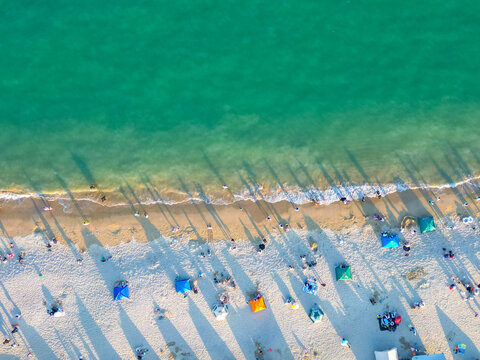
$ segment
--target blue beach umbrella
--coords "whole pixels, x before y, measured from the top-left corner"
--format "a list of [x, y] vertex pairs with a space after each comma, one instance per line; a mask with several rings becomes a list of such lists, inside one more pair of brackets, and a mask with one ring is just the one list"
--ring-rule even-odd
[[191, 291], [190, 280], [188, 279], [184, 279], [186, 280], [180, 280], [176, 281], [175, 285], [177, 294], [178, 293], [185, 293], [189, 291]]
[[384, 233], [381, 238], [382, 246], [382, 247], [387, 248], [394, 248], [399, 246], [399, 240], [398, 235], [391, 235]]
[[115, 284], [113, 293], [113, 297], [115, 301], [126, 300], [124, 299], [129, 299], [129, 290], [128, 283], [126, 282], [120, 282]]

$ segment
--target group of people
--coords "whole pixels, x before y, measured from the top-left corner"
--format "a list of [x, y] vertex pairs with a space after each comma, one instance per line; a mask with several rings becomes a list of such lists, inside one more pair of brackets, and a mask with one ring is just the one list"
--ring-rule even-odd
[[382, 315], [377, 315], [377, 318], [379, 322], [380, 330], [383, 331], [395, 331], [402, 320], [400, 315], [396, 314], [396, 312], [386, 312]]
[[[13, 259], [14, 257], [13, 249], [11, 251], [1, 256], [2, 261], [3, 263], [7, 263], [8, 261], [8, 259]], [[19, 263], [22, 264], [24, 263], [26, 252], [21, 250], [17, 258]], [[12, 249], [15, 247], [15, 244], [12, 242], [10, 242], [9, 246], [11, 250]]]
[[447, 251], [447, 249], [445, 248], [442, 249], [444, 253], [444, 258], [448, 258], [453, 259], [454, 257], [454, 252], [453, 254], [452, 250]]

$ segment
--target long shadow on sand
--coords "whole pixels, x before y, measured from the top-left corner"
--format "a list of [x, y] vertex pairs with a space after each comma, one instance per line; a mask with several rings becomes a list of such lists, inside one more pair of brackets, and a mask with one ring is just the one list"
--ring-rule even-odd
[[[281, 343], [286, 345], [278, 350], [281, 354], [281, 359], [293, 359], [293, 355], [290, 350], [271, 310], [268, 303], [268, 299], [264, 299], [266, 304], [267, 309], [257, 313], [252, 313], [248, 306], [234, 308], [230, 306], [230, 314], [227, 318], [228, 323], [239, 344], [243, 344], [252, 343], [252, 354], [255, 350], [255, 342], [263, 343], [266, 334], [271, 337], [273, 333], [278, 339], [282, 339]], [[236, 283], [244, 295], [246, 300], [249, 300], [257, 288], [234, 257], [230, 254], [227, 247], [223, 252], [224, 258], [231, 268]], [[242, 348], [242, 351], [245, 355], [247, 359], [252, 357], [247, 350]]]
[[[191, 347], [187, 343], [172, 323], [168, 318], [164, 318], [164, 319], [157, 322], [157, 325], [174, 359], [179, 355], [182, 355], [184, 358], [197, 357], [195, 353]], [[182, 352], [178, 354], [181, 350]]]
[[100, 328], [91, 315], [86, 307], [81, 300], [79, 296], [75, 294], [78, 309], [78, 313], [81, 314], [80, 320], [85, 331], [91, 343], [100, 359], [121, 359], [121, 358], [112, 346], [105, 336]]
[[[53, 351], [35, 329], [33, 326], [28, 325], [26, 320], [21, 324], [20, 331], [23, 336], [23, 340], [32, 348], [31, 352], [35, 354], [39, 358], [54, 359], [58, 358]], [[7, 300], [11, 302], [12, 307], [18, 311], [18, 308], [11, 298], [8, 292], [4, 286], [2, 282], [0, 282], [1, 287]], [[11, 312], [6, 309], [3, 303], [0, 302], [0, 306], [5, 314], [7, 315], [10, 324], [15, 324], [16, 322], [11, 315]], [[48, 316], [45, 312], [46, 318]], [[21, 335], [18, 336], [22, 337]]]
[[[151, 345], [147, 341], [135, 325], [121, 305], [119, 305], [118, 308], [119, 310], [121, 327], [130, 346], [132, 350], [139, 348], [145, 348], [145, 345], [147, 345], [147, 349], [152, 349]], [[153, 357], [158, 359], [159, 358], [154, 352], [149, 352], [149, 358]]]
[[[112, 292], [115, 281], [125, 279], [120, 269], [114, 263], [114, 259], [110, 260], [105, 263], [100, 263], [99, 260], [92, 257], [92, 259], [97, 267], [99, 273], [103, 279], [107, 288]], [[119, 309], [122, 319], [122, 329], [131, 346], [135, 346], [136, 347], [145, 344], [149, 345], [145, 338], [141, 334], [123, 309]], [[85, 244], [89, 247], [96, 244], [101, 250], [104, 257], [109, 258], [111, 257], [110, 252], [105, 248], [103, 248], [100, 242], [92, 232], [85, 228], [81, 230], [84, 238]], [[130, 339], [131, 333], [135, 333], [134, 339], [142, 339], [141, 344], [134, 344]], [[127, 329], [123, 326], [124, 325], [129, 328]], [[131, 348], [134, 350], [134, 347]]]
[[[395, 342], [400, 334], [404, 337], [409, 337], [408, 329], [402, 328], [398, 330], [395, 337], [389, 336], [379, 331], [376, 316], [376, 310], [371, 305], [368, 299], [368, 292], [359, 281], [347, 283], [336, 280], [334, 273], [336, 264], [344, 262], [344, 258], [333, 242], [328, 237], [311, 218], [305, 215], [305, 222], [309, 231], [313, 231], [317, 233], [316, 238], [321, 252], [332, 275], [331, 282], [335, 288], [342, 304], [333, 304], [329, 301], [321, 298], [321, 291], [319, 295], [320, 298], [318, 302], [336, 331], [340, 337], [348, 338], [352, 345], [352, 350], [356, 358], [367, 358], [366, 354], [360, 353], [360, 350], [354, 345], [362, 343], [369, 348], [375, 348], [378, 344], [378, 339], [382, 339], [383, 343], [393, 346], [398, 346]], [[403, 318], [407, 313], [406, 310], [401, 306], [400, 302], [395, 302], [395, 309], [401, 313]], [[296, 291], [301, 304], [306, 295], [300, 293], [300, 284], [294, 287], [292, 282], [292, 286]], [[357, 323], [363, 323], [363, 332], [359, 333], [352, 331]], [[366, 338], [365, 334], [377, 334]], [[376, 278], [376, 273], [372, 273]], [[368, 321], [365, 317], [369, 317]]]
[[437, 305], [436, 308], [437, 314], [441, 324], [446, 338], [453, 356], [454, 356], [453, 350], [457, 342], [466, 344], [467, 346], [465, 354], [472, 358], [472, 359], [480, 356], [480, 353], [478, 349], [475, 344], [476, 342], [478, 345], [478, 338], [475, 342], [466, 335]]
[[63, 228], [58, 221], [56, 217], [51, 214], [51, 216], [60, 234], [75, 257], [75, 258], [80, 260], [81, 256], [74, 242], [68, 237]]
[[195, 304], [191, 298], [188, 298], [189, 308], [189, 313], [193, 323], [198, 333], [202, 340], [207, 351], [212, 358], [218, 358], [219, 354], [223, 359], [235, 359], [235, 356], [231, 352], [227, 346], [199, 309]]

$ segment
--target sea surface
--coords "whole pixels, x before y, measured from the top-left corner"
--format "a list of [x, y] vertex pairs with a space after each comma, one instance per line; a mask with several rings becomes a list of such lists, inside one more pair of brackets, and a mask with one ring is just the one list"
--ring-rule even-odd
[[480, 1], [304, 1], [113, 1], [18, 1], [3, 2], [0, 19], [0, 189], [25, 193], [87, 190], [92, 183], [101, 189], [132, 189], [144, 201], [152, 200], [152, 189], [174, 200], [172, 193], [227, 200], [254, 192], [260, 183], [269, 201], [288, 193], [329, 190], [335, 197], [344, 186], [366, 188], [452, 184], [480, 174]]

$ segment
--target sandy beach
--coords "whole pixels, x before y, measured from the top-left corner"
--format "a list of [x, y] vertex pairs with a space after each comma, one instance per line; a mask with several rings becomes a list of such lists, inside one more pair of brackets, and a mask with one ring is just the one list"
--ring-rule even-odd
[[[46, 202], [40, 198], [4, 202], [0, 209], [3, 254], [14, 253], [13, 257], [0, 266], [2, 288], [0, 294], [2, 329], [5, 337], [13, 337], [18, 346], [3, 345], [0, 349], [2, 359], [25, 359], [29, 352], [42, 359], [135, 359], [135, 348], [149, 349], [144, 359], [299, 359], [374, 359], [374, 351], [397, 347], [401, 359], [411, 359], [413, 346], [420, 353], [444, 353], [447, 359], [454, 359], [453, 348], [458, 341], [467, 345], [465, 360], [479, 358], [480, 306], [477, 296], [465, 301], [463, 284], [449, 290], [453, 276], [464, 283], [480, 284], [479, 259], [480, 253], [476, 186], [468, 185], [437, 191], [409, 190], [378, 198], [319, 206], [246, 201], [224, 206], [196, 203], [142, 206], [132, 194], [130, 206], [109, 206], [87, 201], [66, 200]], [[425, 234], [400, 232], [400, 221], [407, 215], [415, 217], [434, 216], [437, 231]], [[396, 332], [380, 332], [376, 316], [388, 310], [397, 312], [403, 319]], [[387, 249], [381, 247], [380, 235], [383, 230], [399, 233], [401, 244], [408, 240], [412, 246], [407, 258], [402, 247]], [[228, 292], [230, 313], [225, 322], [216, 321], [211, 310], [223, 291]], [[119, 280], [129, 280], [131, 299], [118, 302], [112, 300], [113, 284]], [[198, 283], [198, 294], [189, 293], [187, 297], [176, 293], [174, 283], [177, 278], [188, 278]], [[252, 314], [248, 302], [257, 289], [264, 296], [267, 310]], [[334, 268], [342, 262], [352, 266], [353, 280], [336, 282]], [[316, 302], [326, 315], [322, 323], [313, 325], [307, 314]], [[45, 310], [54, 301], [62, 302], [66, 317], [51, 318]], [[315, 278], [320, 285], [317, 296], [304, 293], [301, 288], [307, 278]], [[232, 278], [237, 286], [226, 286], [213, 280], [221, 274]], [[294, 311], [283, 302], [291, 295], [299, 305]], [[472, 216], [475, 222], [466, 226], [460, 221], [464, 216]], [[423, 300], [425, 308], [411, 309], [412, 303]], [[342, 338], [349, 339], [351, 349], [339, 346]], [[443, 248], [453, 251], [455, 258], [445, 258]], [[267, 246], [261, 254], [256, 251], [264, 238]], [[26, 251], [22, 265], [16, 260], [21, 251]], [[19, 324], [19, 331], [11, 336], [12, 324]], [[47, 249], [47, 243], [54, 238], [59, 242]], [[409, 330], [409, 325], [415, 327], [417, 334]], [[304, 265], [316, 261], [315, 267]]]

